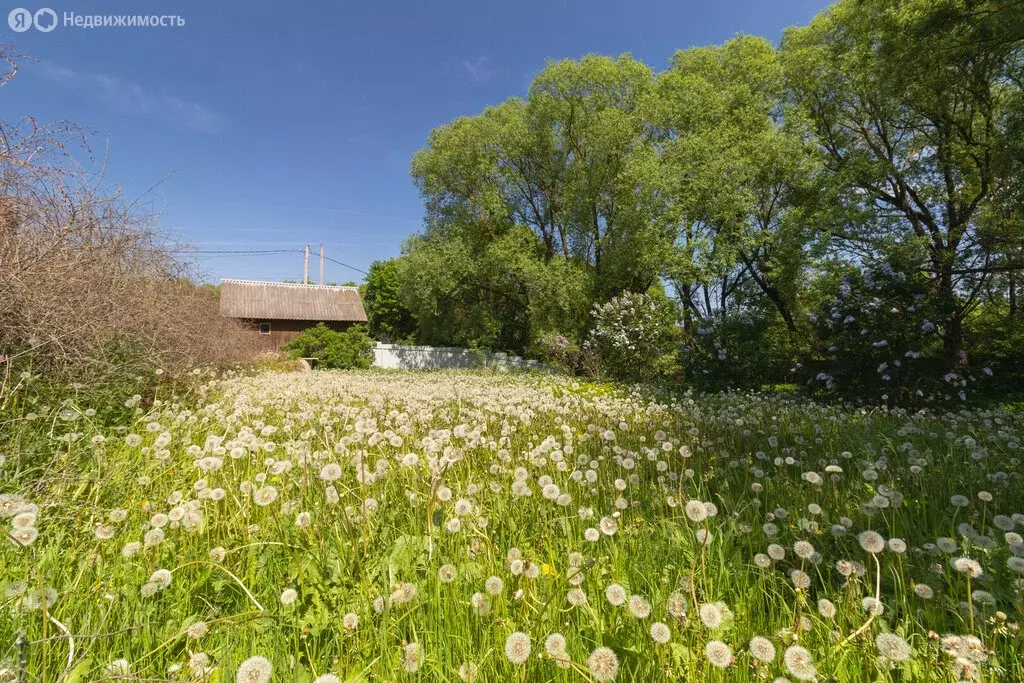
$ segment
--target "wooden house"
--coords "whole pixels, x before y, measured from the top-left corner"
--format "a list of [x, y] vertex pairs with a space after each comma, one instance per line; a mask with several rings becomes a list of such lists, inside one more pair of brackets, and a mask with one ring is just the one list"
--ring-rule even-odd
[[322, 323], [339, 332], [353, 324], [366, 322], [366, 316], [358, 289], [350, 286], [313, 285], [226, 279], [220, 283], [220, 312], [222, 316], [239, 319], [251, 325], [254, 333], [259, 335], [268, 350], [278, 349], [304, 330]]

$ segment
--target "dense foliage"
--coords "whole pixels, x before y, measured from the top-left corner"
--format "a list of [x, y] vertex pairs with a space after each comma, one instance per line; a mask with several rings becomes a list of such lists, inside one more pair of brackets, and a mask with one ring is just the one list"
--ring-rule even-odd
[[386, 343], [401, 343], [407, 341], [415, 331], [415, 321], [400, 294], [401, 281], [399, 277], [397, 262], [393, 259], [373, 263], [360, 290], [367, 317], [367, 333], [375, 340]]
[[[1017, 301], [1024, 246], [1019, 206], [1024, 205], [1024, 66], [1020, 0], [909, 0], [840, 0], [804, 27], [787, 30], [778, 47], [762, 37], [740, 36], [718, 46], [681, 49], [660, 74], [628, 55], [553, 62], [536, 76], [525, 98], [515, 98], [439, 127], [411, 163], [426, 207], [426, 229], [408, 241], [396, 267], [399, 290], [415, 322], [417, 340], [541, 354], [556, 337], [579, 349], [595, 326], [593, 311], [624, 292], [642, 293], [661, 285], [673, 296], [684, 335], [677, 359], [688, 380], [721, 386], [747, 386], [786, 380], [853, 393], [896, 394], [887, 387], [908, 379], [911, 396], [958, 396], [937, 388], [951, 372], [957, 385], [983, 386], [986, 366], [1004, 386], [1024, 380], [1014, 341], [1024, 334]], [[837, 277], [845, 276], [858, 288], [875, 274], [889, 271], [893, 291], [853, 297], [871, 309], [854, 324], [827, 326], [835, 310], [845, 319], [855, 299], [840, 296]], [[927, 339], [918, 338], [924, 315], [933, 326]]]
[[353, 325], [342, 331], [333, 330], [323, 323], [319, 324], [303, 331], [283, 346], [282, 350], [296, 358], [316, 358], [318, 368], [329, 369], [367, 369], [372, 365], [374, 358], [373, 349], [376, 342], [369, 337], [364, 325]]
[[596, 304], [593, 313], [593, 326], [583, 348], [594, 354], [602, 373], [614, 378], [627, 381], [640, 381], [649, 380], [671, 370], [675, 363], [676, 341], [678, 334], [673, 311], [664, 303], [647, 294], [638, 294], [626, 292], [602, 304]]
[[1002, 410], [912, 411], [852, 408], [768, 395], [661, 395], [553, 377], [460, 373], [323, 373], [204, 379], [193, 399], [167, 392], [122, 398], [119, 419], [98, 420], [84, 397], [27, 414], [4, 430], [21, 445], [0, 456], [0, 524], [9, 537], [0, 546], [0, 680], [256, 682], [413, 681], [808, 681], [950, 683], [1024, 680], [1024, 642], [1019, 629], [1024, 597], [1024, 486], [1019, 473], [1023, 416]]

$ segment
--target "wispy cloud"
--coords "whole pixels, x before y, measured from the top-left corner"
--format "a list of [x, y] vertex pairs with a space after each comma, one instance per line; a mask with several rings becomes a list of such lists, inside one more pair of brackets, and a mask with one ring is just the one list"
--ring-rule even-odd
[[490, 61], [486, 55], [468, 60], [463, 60], [461, 63], [472, 81], [476, 83], [485, 83], [496, 75], [496, 71], [489, 65]]
[[38, 73], [68, 88], [85, 93], [117, 111], [153, 117], [174, 125], [182, 126], [196, 131], [212, 133], [222, 130], [224, 122], [220, 115], [201, 104], [181, 99], [165, 92], [153, 92], [136, 83], [125, 81], [115, 76], [104, 74], [83, 73], [63, 66], [44, 62], [33, 66]]

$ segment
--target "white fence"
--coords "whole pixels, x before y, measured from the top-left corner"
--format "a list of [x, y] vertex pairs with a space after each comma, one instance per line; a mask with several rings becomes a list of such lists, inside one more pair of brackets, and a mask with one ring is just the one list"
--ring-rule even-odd
[[434, 370], [474, 368], [490, 368], [498, 370], [527, 369], [550, 371], [547, 367], [538, 361], [525, 359], [499, 352], [474, 351], [458, 347], [410, 346], [378, 343], [374, 350], [375, 357], [374, 365], [382, 368], [408, 370]]

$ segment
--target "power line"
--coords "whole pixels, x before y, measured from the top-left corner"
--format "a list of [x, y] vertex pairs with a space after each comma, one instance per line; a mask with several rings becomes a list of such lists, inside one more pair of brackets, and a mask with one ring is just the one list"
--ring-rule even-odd
[[368, 272], [337, 260], [332, 258], [325, 255], [324, 259], [345, 267], [346, 267], [366, 275], [370, 274]]
[[[304, 249], [280, 249], [278, 250], [202, 250], [192, 251], [193, 254], [206, 255], [260, 255], [281, 254], [304, 253]], [[356, 271], [365, 275], [370, 274], [366, 271], [325, 255], [324, 259], [331, 262]]]
[[211, 255], [217, 254], [224, 255], [245, 255], [268, 254], [302, 253], [302, 249], [281, 249], [279, 250], [200, 250], [189, 252], [194, 254]]

